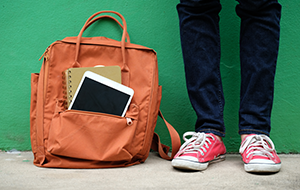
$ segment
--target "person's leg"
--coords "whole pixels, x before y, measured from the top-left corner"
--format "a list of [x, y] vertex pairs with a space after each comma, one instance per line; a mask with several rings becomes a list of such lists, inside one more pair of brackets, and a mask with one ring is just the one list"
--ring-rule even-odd
[[[219, 0], [181, 0], [177, 7], [180, 24], [180, 33], [184, 62], [185, 66], [186, 80], [189, 97], [192, 105], [197, 115], [197, 119], [195, 127], [195, 132], [188, 132], [184, 134], [185, 143], [181, 147], [172, 162], [172, 166], [179, 169], [202, 170], [206, 169], [209, 163], [216, 160], [223, 160], [225, 157], [226, 149], [221, 139], [225, 134], [225, 129], [223, 119], [223, 114], [224, 100], [221, 81], [220, 70], [220, 47], [219, 24], [219, 14], [221, 7]], [[192, 136], [188, 139], [185, 137]]]
[[219, 0], [181, 0], [177, 7], [179, 17], [181, 42], [185, 68], [187, 89], [191, 103], [196, 113], [197, 117], [195, 128], [196, 132], [212, 133], [219, 136], [224, 137], [225, 133], [225, 129], [223, 119], [223, 114], [224, 100], [220, 72], [220, 47], [219, 24], [219, 14], [221, 7]]
[[241, 72], [241, 89], [240, 100], [239, 123], [239, 134], [241, 135], [242, 141], [240, 152], [243, 158], [245, 170], [248, 172], [278, 172], [282, 166], [279, 158], [276, 153], [274, 144], [269, 137], [271, 126], [270, 120], [273, 101], [275, 71], [278, 53], [279, 43], [279, 38], [281, 9], [281, 5], [275, 0], [238, 0], [239, 3], [236, 8], [236, 13], [241, 19], [240, 46]]
[[238, 0], [239, 2], [236, 8], [237, 15], [241, 18], [240, 45], [241, 77], [240, 108], [239, 113], [239, 135], [252, 133], [269, 135], [270, 131], [270, 120], [273, 101], [274, 83], [275, 72], [279, 45], [279, 32], [280, 28], [279, 24], [281, 9], [281, 7], [277, 0]]

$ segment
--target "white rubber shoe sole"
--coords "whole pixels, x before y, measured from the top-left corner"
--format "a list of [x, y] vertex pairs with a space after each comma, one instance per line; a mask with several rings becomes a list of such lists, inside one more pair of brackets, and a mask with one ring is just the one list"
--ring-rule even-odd
[[277, 164], [276, 164], [272, 161], [268, 160], [264, 160], [257, 159], [250, 161], [247, 165], [245, 162], [244, 167], [244, 168], [246, 172], [261, 173], [274, 173], [280, 171], [281, 167], [281, 163]]
[[180, 157], [178, 157], [172, 160], [172, 166], [175, 168], [185, 170], [191, 170], [198, 171], [205, 170], [211, 162], [212, 163], [217, 162], [225, 160], [225, 155], [220, 155], [213, 160], [208, 162], [203, 163], [199, 162], [197, 158], [188, 156]]

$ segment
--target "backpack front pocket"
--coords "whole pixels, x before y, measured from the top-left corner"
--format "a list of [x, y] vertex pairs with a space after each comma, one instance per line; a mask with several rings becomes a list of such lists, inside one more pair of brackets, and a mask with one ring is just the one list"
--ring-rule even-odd
[[71, 110], [61, 112], [57, 112], [53, 117], [49, 132], [48, 145], [47, 149], [51, 154], [81, 159], [103, 161], [129, 161], [133, 158], [132, 152], [136, 152], [132, 146], [132, 140], [135, 134], [137, 124], [137, 120], [133, 119], [128, 122], [128, 118], [111, 115], [99, 113]]

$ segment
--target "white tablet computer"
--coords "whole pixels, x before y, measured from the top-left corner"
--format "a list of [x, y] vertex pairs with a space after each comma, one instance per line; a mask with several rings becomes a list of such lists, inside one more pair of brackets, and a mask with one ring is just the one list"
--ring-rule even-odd
[[116, 115], [124, 117], [132, 98], [134, 91], [130, 88], [121, 84], [104, 77], [100, 75], [94, 73], [90, 71], [86, 71], [83, 76], [75, 93], [72, 101], [68, 109], [80, 110], [84, 111], [97, 112]]

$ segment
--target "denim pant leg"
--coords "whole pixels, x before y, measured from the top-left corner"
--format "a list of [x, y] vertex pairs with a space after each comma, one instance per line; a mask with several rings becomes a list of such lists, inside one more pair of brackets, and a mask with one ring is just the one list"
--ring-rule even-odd
[[197, 119], [195, 127], [197, 132], [213, 133], [220, 136], [225, 136], [225, 129], [223, 119], [223, 115], [224, 99], [221, 81], [220, 70], [220, 48], [219, 25], [219, 14], [221, 7], [219, 0], [181, 0], [177, 7], [180, 25], [180, 33], [183, 56], [185, 68], [187, 88], [191, 103], [197, 115]]
[[247, 134], [252, 133], [269, 135], [271, 127], [270, 120], [273, 101], [274, 84], [274, 80], [277, 58], [278, 55], [280, 22], [281, 6], [276, 0], [238, 0], [239, 3], [236, 8], [236, 13], [241, 19], [240, 44], [241, 77], [240, 105], [239, 116], [239, 134]]

